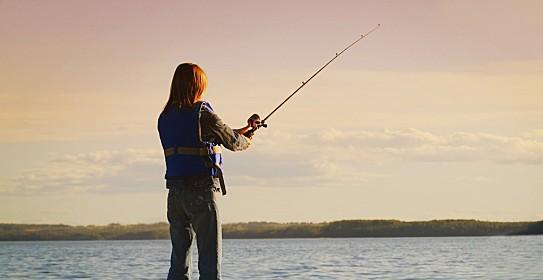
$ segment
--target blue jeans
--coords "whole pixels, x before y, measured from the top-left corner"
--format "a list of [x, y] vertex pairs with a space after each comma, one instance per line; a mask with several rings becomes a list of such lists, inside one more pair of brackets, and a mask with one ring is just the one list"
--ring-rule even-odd
[[192, 246], [193, 240], [195, 237], [198, 251], [198, 268], [200, 276], [199, 280], [217, 280], [221, 278], [222, 236], [222, 232], [216, 200], [218, 193], [213, 191], [219, 184], [218, 180], [211, 178], [180, 183], [175, 187], [170, 187], [168, 195], [168, 208], [167, 215], [170, 226], [170, 232], [172, 245], [171, 264], [167, 279], [183, 279], [190, 280], [192, 272], [191, 266], [192, 260]]

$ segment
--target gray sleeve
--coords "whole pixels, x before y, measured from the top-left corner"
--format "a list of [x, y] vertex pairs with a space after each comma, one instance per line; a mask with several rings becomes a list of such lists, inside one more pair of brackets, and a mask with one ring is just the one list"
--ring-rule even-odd
[[244, 136], [236, 132], [222, 121], [218, 115], [202, 107], [200, 114], [200, 124], [201, 138], [203, 141], [207, 141], [212, 142], [218, 144], [222, 144], [226, 148], [232, 151], [241, 151], [247, 149], [250, 145], [250, 140]]

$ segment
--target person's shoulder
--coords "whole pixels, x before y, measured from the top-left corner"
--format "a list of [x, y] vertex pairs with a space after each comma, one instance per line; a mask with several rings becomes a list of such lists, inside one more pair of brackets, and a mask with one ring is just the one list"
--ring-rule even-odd
[[211, 105], [208, 101], [202, 101], [201, 104], [200, 111], [205, 112], [203, 111], [207, 112], [214, 113], [213, 107]]
[[214, 111], [210, 103], [209, 102], [203, 101], [200, 108], [200, 112], [201, 120], [205, 122], [203, 123], [210, 124], [216, 124], [222, 122], [222, 121], [218, 115]]
[[171, 115], [173, 109], [171, 105], [166, 107], [159, 113], [158, 118], [159, 122], [160, 121], [164, 120], [167, 116]]
[[215, 119], [220, 119], [217, 114], [214, 110], [210, 103], [206, 101], [202, 101], [200, 108], [200, 115], [206, 118]]

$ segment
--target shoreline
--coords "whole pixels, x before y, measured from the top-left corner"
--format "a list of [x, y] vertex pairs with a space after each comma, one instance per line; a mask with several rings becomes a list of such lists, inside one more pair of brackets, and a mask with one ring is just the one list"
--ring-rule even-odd
[[[223, 224], [223, 239], [282, 239], [305, 238], [398, 238], [421, 237], [466, 237], [489, 236], [530, 235], [543, 234], [543, 221], [523, 222], [493, 222], [473, 220], [449, 220], [414, 221], [408, 222], [393, 220], [345, 220], [317, 223], [286, 223], [264, 222], [233, 223]], [[169, 225], [163, 221], [159, 223], [122, 225], [118, 224], [111, 224], [103, 226], [90, 225], [86, 226], [73, 226], [58, 224], [14, 224], [0, 223], [0, 241], [65, 241], [98, 240], [154, 240], [169, 239]]]

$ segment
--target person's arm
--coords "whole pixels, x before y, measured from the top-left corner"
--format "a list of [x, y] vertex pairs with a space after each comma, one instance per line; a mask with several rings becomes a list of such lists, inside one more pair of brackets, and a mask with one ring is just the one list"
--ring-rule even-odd
[[[248, 125], [247, 126], [237, 129], [233, 129], [233, 131], [239, 133], [237, 134], [244, 135], [245, 137], [245, 133], [246, 133], [253, 128], [251, 127], [253, 126]], [[252, 135], [251, 137], [247, 137], [250, 139], [252, 139]]]
[[236, 130], [231, 128], [222, 121], [218, 115], [202, 107], [200, 114], [201, 140], [208, 141], [223, 145], [226, 148], [233, 151], [241, 151], [247, 149], [250, 145], [251, 140], [243, 135], [242, 132], [246, 131], [251, 127], [249, 126]]

